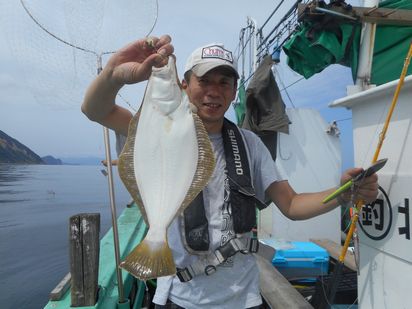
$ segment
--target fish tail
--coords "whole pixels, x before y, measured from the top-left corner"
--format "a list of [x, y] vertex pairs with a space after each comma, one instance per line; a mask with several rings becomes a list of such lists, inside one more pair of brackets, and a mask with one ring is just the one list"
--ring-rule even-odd
[[152, 279], [163, 276], [174, 275], [176, 272], [176, 268], [171, 251], [166, 241], [159, 243], [154, 243], [145, 239], [120, 263], [120, 267], [124, 269], [140, 280], [145, 280]]

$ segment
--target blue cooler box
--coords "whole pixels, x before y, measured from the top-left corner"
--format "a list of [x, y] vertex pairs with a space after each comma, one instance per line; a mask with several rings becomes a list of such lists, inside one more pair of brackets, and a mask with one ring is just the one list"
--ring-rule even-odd
[[325, 249], [311, 242], [291, 242], [289, 248], [283, 249], [276, 249], [276, 252], [272, 262], [279, 272], [288, 280], [295, 280], [314, 281], [319, 276], [328, 274], [329, 260], [329, 254]]

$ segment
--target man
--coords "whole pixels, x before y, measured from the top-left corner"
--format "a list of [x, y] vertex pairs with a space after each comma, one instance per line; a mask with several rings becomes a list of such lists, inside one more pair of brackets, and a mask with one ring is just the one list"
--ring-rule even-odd
[[[294, 220], [303, 220], [328, 212], [342, 203], [334, 200], [323, 205], [322, 200], [335, 189], [316, 193], [296, 193], [278, 173], [270, 154], [258, 137], [249, 131], [238, 129], [223, 117], [236, 95], [238, 73], [232, 53], [219, 44], [212, 44], [195, 50], [187, 61], [182, 85], [190, 100], [196, 107], [212, 142], [217, 164], [212, 178], [202, 193], [202, 197], [197, 205], [190, 205], [182, 218], [175, 219], [168, 231], [168, 238], [178, 270], [178, 276], [158, 278], [158, 285], [154, 299], [158, 308], [259, 308], [262, 302], [259, 292], [259, 277], [255, 258], [250, 254], [241, 254], [252, 251], [250, 229], [254, 222], [255, 205], [267, 194], [287, 218]], [[132, 43], [113, 55], [104, 69], [90, 86], [81, 109], [89, 118], [126, 135], [132, 114], [114, 103], [116, 94], [123, 85], [140, 82], [149, 78], [152, 66], [160, 67], [166, 64], [168, 56], [174, 52], [169, 35]], [[377, 176], [373, 174], [358, 185], [354, 198], [370, 202], [375, 201], [377, 194]], [[345, 172], [341, 179], [342, 184], [362, 171], [358, 167]], [[195, 221], [201, 224], [182, 232], [181, 219], [189, 225]], [[239, 150], [238, 161], [232, 162], [229, 157]], [[348, 194], [341, 197], [347, 202], [351, 199]], [[206, 247], [198, 243], [199, 239], [206, 241]], [[235, 142], [235, 148], [227, 148]], [[201, 236], [194, 240], [192, 235]]]

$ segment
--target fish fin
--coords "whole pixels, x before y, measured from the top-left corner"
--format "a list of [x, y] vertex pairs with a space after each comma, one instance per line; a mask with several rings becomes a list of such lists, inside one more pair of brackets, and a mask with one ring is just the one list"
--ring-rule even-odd
[[207, 132], [200, 117], [196, 114], [192, 113], [195, 125], [196, 134], [198, 143], [198, 162], [194, 176], [190, 187], [179, 209], [181, 213], [194, 199], [203, 189], [207, 184], [212, 176], [215, 166], [215, 159], [213, 149]]
[[141, 196], [137, 185], [136, 178], [134, 172], [134, 150], [135, 138], [138, 124], [140, 116], [141, 108], [134, 116], [130, 122], [129, 127], [127, 139], [122, 151], [119, 156], [118, 165], [118, 171], [119, 175], [125, 186], [133, 198], [139, 208], [145, 222], [148, 226], [148, 220], [147, 216]]
[[140, 280], [146, 280], [164, 276], [173, 275], [176, 273], [176, 268], [172, 254], [172, 253], [166, 241], [160, 244], [151, 242], [145, 239], [120, 263], [120, 267], [124, 269]]

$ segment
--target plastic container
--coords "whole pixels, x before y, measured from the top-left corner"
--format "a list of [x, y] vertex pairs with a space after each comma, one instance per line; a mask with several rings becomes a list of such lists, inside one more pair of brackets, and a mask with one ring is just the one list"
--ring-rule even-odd
[[329, 254], [325, 249], [311, 242], [290, 242], [290, 246], [286, 248], [275, 248], [276, 252], [273, 258], [272, 263], [283, 276], [290, 281], [295, 280], [300, 280], [315, 281], [317, 276], [325, 275], [328, 273], [329, 263]]

